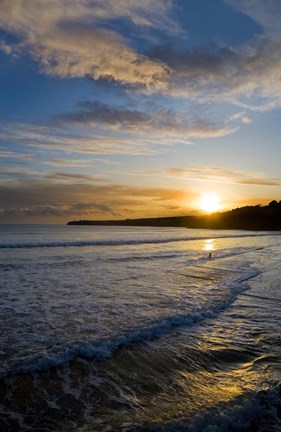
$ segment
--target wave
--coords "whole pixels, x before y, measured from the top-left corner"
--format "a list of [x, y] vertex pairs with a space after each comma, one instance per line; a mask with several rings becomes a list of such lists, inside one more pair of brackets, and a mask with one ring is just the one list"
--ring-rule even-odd
[[214, 305], [214, 309], [195, 313], [188, 313], [184, 315], [170, 316], [164, 319], [155, 321], [144, 327], [129, 331], [123, 335], [97, 340], [85, 340], [67, 343], [62, 346], [56, 346], [44, 355], [40, 354], [31, 358], [21, 359], [21, 365], [12, 364], [9, 369], [2, 372], [1, 377], [9, 376], [19, 374], [33, 373], [65, 365], [77, 358], [93, 359], [97, 358], [101, 359], [110, 358], [115, 351], [133, 343], [143, 343], [165, 335], [176, 328], [190, 326], [194, 325], [208, 319], [214, 318], [232, 304], [239, 294], [248, 288], [245, 282], [259, 274], [257, 270], [250, 269], [242, 275], [226, 284], [230, 289], [230, 295], [223, 301]]
[[115, 351], [130, 344], [135, 343], [145, 342], [164, 335], [173, 329], [173, 328], [192, 325], [201, 321], [216, 316], [215, 311], [203, 313], [169, 317], [162, 321], [156, 322], [150, 325], [125, 334], [111, 338], [91, 341], [87, 340], [70, 343], [52, 350], [44, 356], [40, 355], [29, 360], [27, 359], [22, 361], [20, 366], [14, 366], [12, 370], [1, 375], [1, 377], [13, 375], [37, 372], [64, 365], [78, 358], [92, 359], [97, 358], [101, 359], [110, 358]]
[[[103, 240], [86, 240], [64, 241], [27, 242], [15, 243], [0, 243], [0, 249], [20, 249], [25, 248], [29, 249], [36, 248], [47, 248], [70, 247], [78, 247], [101, 246], [127, 246], [134, 245], [157, 244], [161, 244], [179, 242], [183, 242], [201, 240], [207, 240], [211, 238], [219, 239], [236, 238], [259, 237], [268, 236], [269, 232], [265, 233], [246, 233], [217, 235], [184, 237], [173, 237], [161, 239], [147, 239]], [[281, 235], [280, 233], [269, 233], [272, 235]]]

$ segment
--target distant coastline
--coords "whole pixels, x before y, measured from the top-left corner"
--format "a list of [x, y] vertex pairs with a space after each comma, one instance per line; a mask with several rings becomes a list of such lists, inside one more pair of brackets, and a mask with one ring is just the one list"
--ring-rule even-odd
[[281, 201], [271, 201], [268, 205], [264, 206], [259, 205], [236, 208], [230, 211], [214, 213], [208, 215], [190, 216], [161, 217], [149, 218], [114, 220], [76, 220], [68, 222], [67, 225], [90, 225], [135, 226], [168, 227], [178, 227], [208, 229], [230, 229], [253, 230], [281, 230]]

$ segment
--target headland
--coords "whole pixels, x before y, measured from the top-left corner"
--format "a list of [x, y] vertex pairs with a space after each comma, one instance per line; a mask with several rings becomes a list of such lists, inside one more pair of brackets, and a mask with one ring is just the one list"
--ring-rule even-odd
[[241, 207], [225, 212], [218, 212], [206, 215], [190, 216], [159, 217], [151, 218], [112, 220], [74, 220], [67, 223], [67, 225], [98, 225], [129, 226], [173, 227], [178, 227], [208, 229], [228, 229], [251, 230], [281, 230], [281, 201], [278, 202], [274, 200], [265, 206], [258, 205]]

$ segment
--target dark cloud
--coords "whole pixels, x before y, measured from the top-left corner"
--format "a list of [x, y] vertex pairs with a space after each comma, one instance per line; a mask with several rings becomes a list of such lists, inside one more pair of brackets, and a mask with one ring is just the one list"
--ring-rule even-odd
[[47, 175], [46, 178], [52, 180], [57, 180], [62, 181], [66, 180], [71, 182], [76, 181], [80, 182], [81, 181], [85, 182], [94, 181], [104, 181], [106, 176], [102, 175], [90, 175], [84, 174], [70, 173], [54, 172]]
[[178, 50], [174, 47], [165, 45], [167, 46], [159, 46], [149, 53], [152, 58], [160, 60], [168, 65], [173, 71], [176, 76], [198, 76], [213, 76], [220, 77], [226, 73], [227, 66], [237, 63], [238, 57], [236, 52], [231, 47], [225, 47], [213, 52], [211, 50], [203, 49], [198, 49], [192, 50], [188, 49], [184, 50]]
[[170, 206], [180, 209], [180, 202], [194, 195], [187, 192], [176, 189], [155, 188], [127, 186], [120, 184], [95, 185], [76, 182], [68, 183], [60, 183], [48, 181], [32, 181], [1, 185], [0, 190], [0, 222], [11, 222], [27, 220], [65, 222], [69, 219], [78, 218], [126, 218], [135, 213], [140, 216], [155, 216], [171, 214]]
[[84, 101], [79, 103], [80, 110], [76, 112], [65, 114], [57, 115], [54, 119], [56, 123], [76, 123], [89, 124], [93, 123], [115, 125], [139, 125], [151, 121], [151, 116], [148, 114], [143, 112], [122, 107], [116, 107], [95, 101]]
[[163, 143], [163, 141], [159, 141], [159, 137], [192, 137], [223, 136], [233, 132], [236, 129], [224, 123], [218, 123], [211, 120], [198, 117], [197, 119], [191, 114], [184, 112], [178, 112], [168, 109], [153, 109], [144, 111], [115, 106], [94, 101], [84, 101], [79, 104], [80, 109], [75, 112], [57, 115], [53, 119], [55, 123], [61, 125], [74, 123], [81, 126], [90, 125], [98, 128], [107, 130], [111, 127], [117, 132], [123, 132], [135, 135], [139, 137], [157, 137], [157, 145]]

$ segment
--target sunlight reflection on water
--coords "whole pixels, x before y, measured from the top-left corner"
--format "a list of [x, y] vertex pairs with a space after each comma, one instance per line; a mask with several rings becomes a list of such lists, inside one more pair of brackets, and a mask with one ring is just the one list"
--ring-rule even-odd
[[215, 249], [214, 244], [214, 239], [209, 239], [205, 240], [204, 250], [207, 251], [213, 251]]

